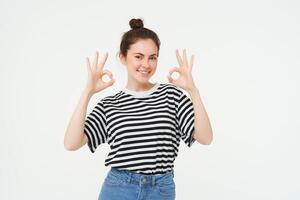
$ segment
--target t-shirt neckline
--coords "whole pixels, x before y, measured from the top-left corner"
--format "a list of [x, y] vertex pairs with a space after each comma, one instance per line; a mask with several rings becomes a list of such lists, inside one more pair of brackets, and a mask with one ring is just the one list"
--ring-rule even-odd
[[146, 97], [152, 94], [160, 85], [157, 81], [154, 86], [151, 86], [153, 87], [145, 91], [134, 91], [127, 88], [123, 88], [122, 91], [128, 94], [130, 94], [136, 97]]

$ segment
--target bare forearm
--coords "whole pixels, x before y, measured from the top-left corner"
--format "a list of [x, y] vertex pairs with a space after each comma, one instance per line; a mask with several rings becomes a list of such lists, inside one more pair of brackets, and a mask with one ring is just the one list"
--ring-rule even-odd
[[86, 90], [84, 90], [81, 96], [78, 104], [72, 115], [65, 133], [64, 141], [64, 145], [67, 150], [75, 150], [79, 148], [81, 146], [84, 135], [83, 136], [85, 117], [86, 117], [87, 107], [90, 99], [92, 95]]
[[206, 111], [200, 96], [200, 94], [199, 90], [195, 87], [187, 92], [190, 94], [192, 102], [193, 102], [195, 117], [195, 124], [194, 137], [199, 143], [204, 144], [209, 144], [212, 142], [213, 136], [212, 130], [209, 118]]

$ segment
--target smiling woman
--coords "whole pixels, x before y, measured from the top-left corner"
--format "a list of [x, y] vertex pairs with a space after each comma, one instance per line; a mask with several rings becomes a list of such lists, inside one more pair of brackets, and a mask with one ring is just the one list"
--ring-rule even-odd
[[143, 39], [137, 41], [134, 45], [133, 43], [127, 53], [126, 57], [122, 54], [120, 54], [121, 61], [127, 67], [128, 77], [128, 83], [126, 87], [129, 89], [140, 90], [148, 89], [153, 86], [149, 84], [149, 80], [156, 70], [157, 66], [157, 48], [154, 42], [150, 39]]
[[[193, 59], [188, 63], [185, 50], [182, 57], [176, 52], [180, 68], [171, 68], [169, 79], [170, 83], [150, 83], [150, 79], [156, 71], [158, 61], [160, 42], [158, 36], [152, 30], [145, 28], [141, 19], [130, 19], [131, 29], [123, 35], [119, 54], [120, 60], [127, 70], [127, 85], [115, 94], [105, 97], [99, 101], [85, 119], [88, 102], [92, 95], [113, 85], [114, 80], [111, 72], [103, 68], [108, 56], [107, 52], [102, 60], [98, 62], [98, 51], [91, 67], [89, 59], [87, 59], [88, 81], [86, 88], [68, 126], [65, 136], [65, 147], [69, 150], [76, 150], [86, 144], [93, 154], [99, 145], [106, 143], [110, 145], [110, 151], [105, 160], [105, 166], [111, 167], [103, 183], [99, 196], [100, 200], [139, 199], [164, 199], [171, 200], [175, 199], [174, 162], [178, 154], [181, 139], [189, 148], [196, 141], [207, 145], [211, 142], [212, 134], [209, 121], [192, 78], [191, 73]], [[179, 72], [180, 77], [174, 81], [171, 77], [173, 71]], [[106, 74], [110, 76], [111, 81], [103, 83], [102, 78]], [[192, 99], [187, 96], [179, 87], [190, 92]]]
[[149, 80], [156, 71], [157, 63], [157, 59], [159, 52], [160, 45], [160, 41], [156, 33], [151, 30], [144, 27], [142, 19], [133, 19], [129, 22], [132, 29], [124, 34], [120, 46], [120, 52], [119, 54], [121, 62], [127, 67], [128, 77], [128, 82], [126, 88], [138, 91], [146, 90], [152, 87], [154, 84], [150, 83]]

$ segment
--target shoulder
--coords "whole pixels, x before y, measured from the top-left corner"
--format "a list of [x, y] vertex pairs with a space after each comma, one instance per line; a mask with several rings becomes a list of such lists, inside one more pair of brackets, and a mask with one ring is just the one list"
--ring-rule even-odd
[[170, 83], [161, 83], [161, 86], [162, 90], [168, 90], [169, 93], [173, 93], [174, 95], [178, 97], [182, 95], [183, 94], [183, 90], [175, 85]]
[[111, 95], [106, 96], [101, 99], [100, 100], [98, 103], [98, 104], [102, 104], [104, 107], [110, 105], [117, 103], [122, 95], [124, 94], [122, 93], [124, 92], [120, 91], [116, 93]]

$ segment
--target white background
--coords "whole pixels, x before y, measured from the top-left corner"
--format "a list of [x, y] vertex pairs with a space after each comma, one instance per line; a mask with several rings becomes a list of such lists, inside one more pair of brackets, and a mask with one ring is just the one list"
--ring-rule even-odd
[[188, 56], [195, 54], [193, 75], [212, 124], [214, 133], [213, 143], [207, 146], [196, 143], [190, 148], [181, 143], [179, 155], [175, 162], [176, 199], [183, 200], [190, 199], [221, 200], [286, 199], [293, 200], [300, 199], [300, 174], [299, 119], [299, 107], [300, 27], [300, 4], [296, 1], [271, 1], [263, 0], [241, 1], [236, 0], [176, 1], [46, 1], [31, 0], [27, 1], [0, 0], [0, 50], [1, 82], [0, 171], [0, 200], [28, 199], [33, 200], [46, 199], [76, 200], [89, 199], [97, 199], [103, 181], [108, 170], [103, 163], [109, 149], [107, 144], [101, 145], [93, 155], [86, 146], [76, 151], [64, 150], [63, 141], [65, 130], [82, 92], [87, 80], [85, 56], [93, 57], [97, 49], [102, 56], [106, 50], [110, 53], [105, 67], [113, 72], [116, 82], [114, 86], [93, 96], [89, 104], [88, 113], [99, 99], [116, 92], [125, 86], [127, 79], [125, 66], [121, 65], [116, 56], [123, 32], [129, 30], [129, 20], [134, 17], [143, 17], [145, 26], [155, 31], [162, 42], [157, 72], [153, 77], [153, 82], [167, 82], [168, 70], [176, 64], [175, 49], [187, 48]]

